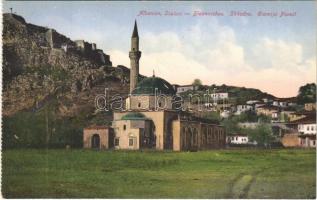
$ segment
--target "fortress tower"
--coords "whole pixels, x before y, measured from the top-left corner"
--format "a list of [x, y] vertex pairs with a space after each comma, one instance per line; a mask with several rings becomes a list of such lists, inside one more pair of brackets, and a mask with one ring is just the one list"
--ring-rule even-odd
[[139, 68], [139, 60], [141, 56], [141, 51], [139, 51], [139, 39], [137, 25], [136, 20], [135, 23], [131, 39], [131, 51], [129, 52], [130, 64], [130, 95], [134, 89], [135, 89], [138, 82]]

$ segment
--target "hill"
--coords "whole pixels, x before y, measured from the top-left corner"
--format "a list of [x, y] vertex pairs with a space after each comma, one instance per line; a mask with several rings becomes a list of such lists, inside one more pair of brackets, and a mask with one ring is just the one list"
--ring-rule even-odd
[[[225, 85], [225, 84], [220, 85], [216, 85], [214, 84], [209, 86], [205, 85], [201, 85], [198, 90], [195, 91], [195, 94], [200, 94], [200, 96], [202, 96], [207, 93], [205, 92], [208, 90], [210, 95], [211, 94], [215, 92], [218, 93], [224, 92], [229, 94], [229, 98], [230, 96], [229, 103], [236, 104], [244, 104], [249, 100], [262, 100], [263, 98], [272, 99], [277, 99], [276, 97], [270, 94], [263, 92], [262, 91], [258, 89], [242, 87]], [[187, 99], [188, 99], [188, 95], [192, 93], [192, 91], [189, 91], [179, 94]]]
[[113, 67], [109, 56], [101, 50], [96, 48], [96, 44], [91, 44], [82, 40], [75, 42], [52, 29], [42, 27], [27, 23], [22, 17], [14, 14], [3, 14], [3, 110], [4, 144], [10, 147], [13, 143], [17, 146], [39, 144], [46, 145], [45, 141], [55, 133], [60, 132], [55, 140], [73, 142], [72, 136], [67, 140], [65, 135], [70, 134], [79, 140], [83, 127], [91, 123], [106, 124], [112, 120], [112, 112], [95, 112], [95, 97], [99, 94], [104, 94], [105, 88], [109, 88], [109, 95], [118, 94], [124, 96], [128, 95], [129, 85], [129, 69], [123, 66]]

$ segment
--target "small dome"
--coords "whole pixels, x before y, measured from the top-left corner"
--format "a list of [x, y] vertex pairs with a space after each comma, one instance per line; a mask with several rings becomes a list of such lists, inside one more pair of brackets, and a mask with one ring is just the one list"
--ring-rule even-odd
[[145, 115], [141, 113], [137, 112], [131, 112], [127, 114], [122, 117], [121, 120], [145, 120], [147, 119]]
[[138, 83], [136, 88], [132, 91], [132, 95], [153, 95], [155, 94], [155, 90], [157, 87], [157, 92], [158, 94], [173, 95], [175, 94], [175, 91], [171, 84], [169, 83], [165, 80], [161, 78], [153, 76], [154, 77], [149, 77], [144, 79], [140, 82]]

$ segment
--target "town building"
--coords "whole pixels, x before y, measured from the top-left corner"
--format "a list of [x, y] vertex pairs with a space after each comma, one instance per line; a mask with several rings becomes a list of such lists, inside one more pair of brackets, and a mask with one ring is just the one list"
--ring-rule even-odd
[[246, 104], [251, 105], [258, 104], [256, 103], [261, 103], [261, 101], [257, 100], [248, 100], [246, 103]]
[[244, 105], [238, 105], [236, 106], [236, 110], [235, 115], [240, 115], [242, 113], [249, 111], [253, 111], [253, 106], [251, 105], [246, 105], [248, 104]]
[[257, 115], [261, 115], [262, 114], [266, 116], [272, 117], [273, 115], [273, 118], [277, 117], [276, 113], [279, 112], [279, 108], [277, 106], [265, 105], [263, 106], [258, 107], [254, 110], [256, 110]]
[[304, 118], [294, 121], [292, 121], [293, 124], [297, 124], [298, 131], [300, 140], [300, 146], [303, 147], [316, 147], [316, 134], [317, 130], [316, 119], [316, 115], [314, 114], [310, 114], [312, 115], [309, 115]]
[[290, 122], [305, 118], [307, 116], [313, 114], [315, 114], [315, 112], [303, 111], [301, 112], [295, 112], [291, 113], [288, 115], [289, 119]]
[[174, 85], [174, 87], [176, 91], [177, 95], [179, 93], [181, 93], [189, 91], [194, 91], [198, 90], [198, 87], [200, 86], [192, 85]]
[[249, 143], [249, 139], [247, 135], [245, 134], [237, 134], [233, 135], [227, 136], [227, 143], [230, 144], [247, 144]]
[[272, 105], [275, 106], [283, 108], [290, 106], [295, 106], [297, 105], [296, 101], [296, 97], [292, 97], [288, 98], [277, 98], [274, 100], [273, 101]]
[[267, 104], [268, 103], [272, 103], [274, 101], [272, 99], [266, 98], [262, 98], [262, 101]]
[[93, 125], [95, 126], [90, 126], [86, 128], [84, 128], [83, 133], [83, 144], [84, 148], [101, 149], [108, 149], [113, 147], [113, 143], [114, 135], [113, 130], [111, 127], [107, 126], [99, 126]]
[[210, 94], [212, 100], [215, 101], [224, 100], [229, 98], [229, 94], [226, 92], [217, 92], [219, 93], [214, 93]]
[[304, 108], [306, 111], [312, 111], [316, 110], [316, 103], [305, 103]]
[[[177, 151], [194, 151], [203, 149], [222, 148], [225, 146], [225, 139], [226, 139], [224, 127], [212, 121], [202, 118], [197, 117], [188, 112], [176, 108], [175, 99], [176, 92], [171, 84], [165, 80], [155, 76], [145, 78], [141, 81], [138, 81], [139, 73], [139, 60], [141, 56], [141, 52], [139, 49], [139, 36], [136, 21], [131, 40], [131, 49], [129, 53], [131, 66], [130, 81], [130, 94], [126, 99], [125, 109], [120, 111], [113, 111], [113, 120], [111, 128], [114, 133], [113, 143], [115, 149], [135, 150], [142, 149], [170, 150]], [[86, 136], [84, 131], [84, 139], [93, 137]], [[101, 146], [105, 140], [100, 141]], [[87, 132], [88, 135], [93, 134]]]

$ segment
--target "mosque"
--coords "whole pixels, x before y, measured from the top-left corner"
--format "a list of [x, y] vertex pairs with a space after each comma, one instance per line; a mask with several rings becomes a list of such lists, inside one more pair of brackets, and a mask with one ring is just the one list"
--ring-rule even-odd
[[149, 149], [163, 150], [184, 151], [194, 151], [206, 149], [223, 148], [225, 145], [225, 131], [223, 127], [206, 119], [197, 117], [188, 112], [178, 109], [179, 105], [175, 97], [176, 93], [172, 85], [165, 80], [154, 75], [151, 77], [145, 78], [141, 81], [138, 81], [139, 73], [139, 61], [141, 57], [141, 52], [139, 49], [139, 37], [137, 23], [135, 23], [131, 39], [131, 49], [129, 53], [130, 63], [130, 94], [126, 100], [126, 111], [113, 112], [113, 121], [111, 127], [101, 126], [92, 126], [84, 129], [83, 140], [84, 148], [110, 149], [109, 148], [130, 150]]

